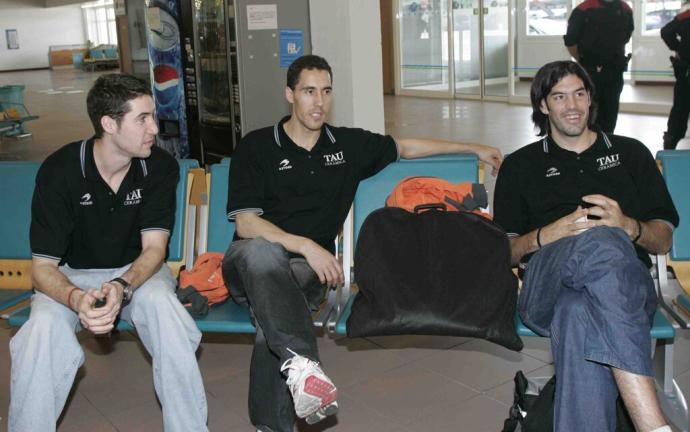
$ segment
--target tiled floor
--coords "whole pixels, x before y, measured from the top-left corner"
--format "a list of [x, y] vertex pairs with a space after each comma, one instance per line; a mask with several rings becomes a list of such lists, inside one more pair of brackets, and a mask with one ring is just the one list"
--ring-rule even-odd
[[[416, 432], [421, 431], [499, 431], [512, 399], [512, 378], [519, 368], [532, 376], [547, 376], [553, 374], [547, 339], [527, 338], [523, 352], [516, 353], [484, 341], [455, 337], [381, 337], [362, 339], [332, 338], [320, 335], [319, 345], [325, 369], [339, 387], [341, 407], [338, 416], [314, 426], [298, 425], [301, 432], [332, 431]], [[106, 341], [81, 333], [87, 363], [81, 370], [59, 427], [59, 431], [154, 431], [162, 429], [160, 409], [153, 390], [149, 360], [142, 346], [133, 335], [125, 333]], [[508, 153], [535, 139], [527, 107], [472, 101], [385, 97], [386, 131], [398, 136], [432, 137], [492, 144]], [[45, 71], [0, 74], [0, 84], [26, 83], [26, 104], [42, 118], [27, 125], [34, 137], [24, 140], [3, 139], [0, 145], [0, 159], [41, 159], [61, 144], [88, 136], [91, 132], [84, 108], [85, 93], [66, 93], [87, 89], [96, 75], [67, 70], [51, 74]], [[246, 406], [251, 337], [242, 335], [205, 335], [199, 354], [199, 361], [206, 385], [209, 407], [209, 428], [213, 431], [253, 431], [247, 417]], [[654, 152], [660, 148], [665, 122], [663, 117], [621, 114], [618, 133], [639, 137]], [[8, 343], [14, 332], [1, 322], [0, 335], [0, 431], [6, 430], [10, 366]], [[690, 397], [690, 334], [686, 333], [677, 339], [674, 363], [678, 384]], [[493, 190], [493, 178], [487, 178], [488, 187]], [[49, 88], [63, 93], [49, 94]]]

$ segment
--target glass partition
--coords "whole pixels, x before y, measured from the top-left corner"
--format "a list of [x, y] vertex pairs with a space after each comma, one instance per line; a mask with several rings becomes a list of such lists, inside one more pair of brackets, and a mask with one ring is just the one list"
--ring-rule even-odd
[[401, 78], [400, 85], [402, 89], [449, 92], [448, 42], [447, 24], [448, 12], [448, 0], [399, 0], [399, 27]]
[[480, 16], [479, 12], [480, 0], [460, 0], [453, 3], [453, 21], [454, 25], [453, 36], [455, 75], [455, 95], [481, 95], [480, 79], [481, 69], [480, 42]]
[[484, 2], [483, 17], [483, 48], [484, 70], [484, 94], [488, 96], [498, 96], [507, 97], [509, 93], [508, 80], [509, 70], [508, 59], [509, 55], [508, 0], [493, 0]]

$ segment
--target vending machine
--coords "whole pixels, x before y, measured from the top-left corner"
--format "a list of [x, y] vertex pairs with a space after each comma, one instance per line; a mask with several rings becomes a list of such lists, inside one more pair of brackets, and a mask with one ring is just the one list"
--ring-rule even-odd
[[254, 129], [272, 125], [289, 112], [289, 106], [284, 96], [286, 70], [290, 63], [299, 56], [311, 53], [308, 0], [274, 0], [268, 3], [264, 0], [180, 0], [181, 67], [183, 79], [178, 82], [183, 88], [186, 122], [184, 133], [188, 136], [191, 155], [208, 164], [231, 155], [242, 136]]

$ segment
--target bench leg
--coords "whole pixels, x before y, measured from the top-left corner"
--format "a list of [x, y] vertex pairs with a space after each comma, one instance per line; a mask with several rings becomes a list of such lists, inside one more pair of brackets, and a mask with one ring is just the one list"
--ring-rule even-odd
[[661, 339], [656, 341], [654, 360], [653, 364], [657, 388], [657, 392], [662, 410], [669, 422], [682, 432], [690, 432], [690, 419], [687, 402], [682, 392], [673, 378], [674, 339]]

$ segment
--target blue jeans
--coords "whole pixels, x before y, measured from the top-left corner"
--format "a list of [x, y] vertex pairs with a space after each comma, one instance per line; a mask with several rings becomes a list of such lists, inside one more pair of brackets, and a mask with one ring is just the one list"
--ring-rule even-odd
[[235, 241], [230, 246], [223, 261], [223, 275], [235, 302], [249, 304], [257, 329], [257, 333], [250, 368], [249, 401], [250, 422], [264, 431], [293, 432], [295, 417], [292, 399], [280, 369], [281, 365], [294, 355], [287, 349], [312, 360], [319, 361], [317, 345], [310, 311], [317, 309], [325, 294], [325, 287], [304, 258], [291, 258], [287, 250], [279, 243], [271, 243], [262, 238]]
[[[207, 403], [202, 379], [195, 354], [202, 336], [193, 320], [174, 294], [176, 284], [169, 267], [165, 265], [135, 291], [131, 303], [121, 310], [121, 318], [134, 326], [141, 341], [152, 358], [154, 387], [162, 406], [165, 432], [207, 432]], [[81, 329], [77, 314], [67, 307], [39, 291], [32, 296], [30, 317], [10, 342], [11, 360], [11, 397], [9, 413], [9, 432], [42, 431], [54, 431], [79, 368], [86, 359], [75, 333]], [[59, 270], [76, 286], [82, 289], [99, 288], [105, 282], [124, 273], [129, 266], [117, 269], [96, 269], [78, 270], [63, 266]]]
[[580, 431], [616, 431], [616, 400], [618, 391], [610, 366], [640, 375], [652, 376], [650, 327], [656, 307], [656, 295], [649, 271], [638, 258], [631, 242], [622, 229], [597, 226], [579, 235], [561, 239], [542, 248], [529, 261], [518, 302], [519, 313], [526, 325], [542, 336], [550, 336], [557, 379], [555, 402], [554, 430], [559, 432]]

